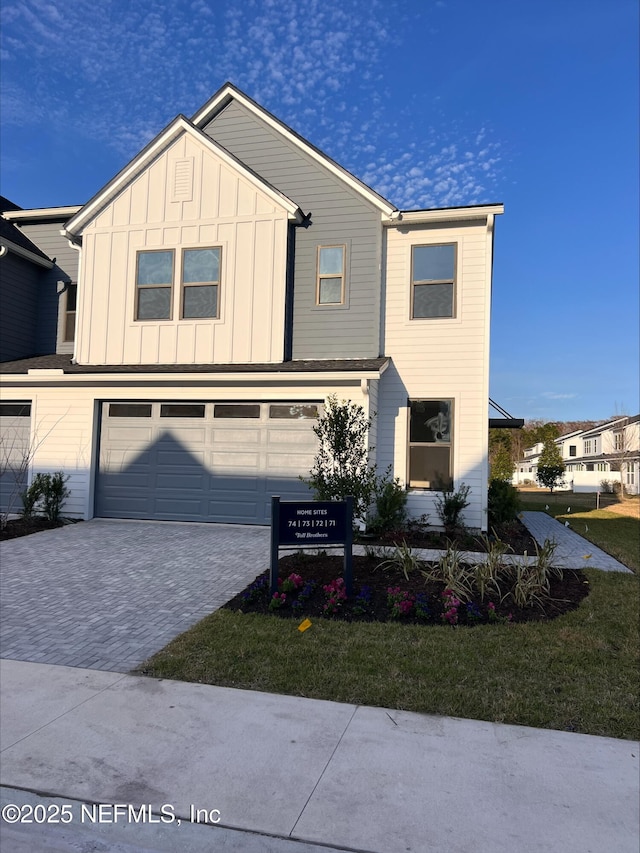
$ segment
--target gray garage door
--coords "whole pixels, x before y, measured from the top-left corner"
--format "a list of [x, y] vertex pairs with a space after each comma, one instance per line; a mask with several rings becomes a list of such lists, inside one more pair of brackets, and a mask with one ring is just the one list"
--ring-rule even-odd
[[19, 512], [23, 506], [19, 495], [27, 488], [28, 468], [30, 457], [31, 403], [19, 402], [7, 402], [0, 404], [0, 512]]
[[280, 495], [283, 500], [312, 498], [308, 489], [297, 477], [308, 474], [317, 448], [317, 439], [312, 429], [321, 406], [313, 403], [206, 402], [116, 402], [103, 403], [99, 468], [96, 487], [96, 514], [101, 517], [209, 521], [265, 524], [269, 522], [271, 495]]

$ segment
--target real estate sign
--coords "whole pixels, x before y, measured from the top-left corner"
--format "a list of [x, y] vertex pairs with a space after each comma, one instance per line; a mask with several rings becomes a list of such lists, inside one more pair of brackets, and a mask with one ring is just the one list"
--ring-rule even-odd
[[347, 595], [351, 595], [352, 579], [352, 534], [353, 498], [349, 497], [344, 501], [306, 502], [281, 502], [279, 497], [273, 496], [272, 501], [271, 526], [271, 594], [278, 592], [278, 570], [279, 548], [297, 546], [301, 548], [311, 546], [344, 545], [344, 576]]

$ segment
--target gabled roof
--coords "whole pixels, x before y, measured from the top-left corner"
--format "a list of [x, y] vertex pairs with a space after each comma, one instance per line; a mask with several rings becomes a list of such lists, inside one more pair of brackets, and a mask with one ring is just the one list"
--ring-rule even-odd
[[583, 438], [598, 435], [605, 431], [613, 429], [620, 429], [623, 427], [640, 420], [640, 415], [630, 417], [628, 416], [619, 416], [599, 425], [581, 434]]
[[109, 182], [66, 223], [63, 233], [70, 238], [79, 236], [90, 221], [107, 205], [157, 157], [165, 150], [182, 134], [189, 134], [241, 174], [260, 190], [272, 198], [274, 202], [287, 210], [290, 219], [301, 222], [304, 217], [298, 205], [258, 175], [245, 164], [195, 126], [184, 115], [179, 115], [162, 131]]
[[228, 81], [192, 117], [193, 124], [202, 129], [233, 100], [237, 101], [296, 146], [327, 169], [378, 208], [385, 217], [390, 217], [397, 211], [396, 207], [303, 137]]
[[0, 251], [0, 255], [10, 251], [38, 265], [49, 269], [53, 267], [53, 261], [21, 231], [4, 216], [5, 212], [13, 212], [22, 211], [19, 207], [4, 197], [0, 197]]

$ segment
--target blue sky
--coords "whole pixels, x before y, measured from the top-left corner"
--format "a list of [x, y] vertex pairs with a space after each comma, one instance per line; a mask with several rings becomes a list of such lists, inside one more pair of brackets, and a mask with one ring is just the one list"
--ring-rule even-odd
[[189, 116], [229, 79], [402, 209], [504, 201], [506, 214], [496, 221], [490, 395], [516, 416], [548, 420], [603, 419], [620, 412], [638, 412], [638, 0], [540, 0], [535, 4], [504, 0], [262, 0], [165, 0], [100, 0], [2, 0], [1, 192], [24, 208], [84, 203], [179, 112]]

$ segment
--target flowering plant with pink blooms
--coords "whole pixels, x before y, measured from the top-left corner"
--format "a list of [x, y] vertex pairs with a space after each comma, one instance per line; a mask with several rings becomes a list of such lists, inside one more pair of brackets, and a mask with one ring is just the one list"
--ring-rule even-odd
[[293, 573], [286, 578], [278, 582], [282, 592], [288, 593], [295, 592], [303, 586], [303, 580], [300, 575]]
[[446, 588], [442, 594], [443, 602], [443, 607], [442, 620], [447, 622], [452, 626], [456, 626], [459, 620], [458, 609], [460, 607], [461, 601], [454, 594], [451, 589]]
[[389, 587], [387, 590], [387, 602], [390, 609], [390, 614], [391, 618], [396, 619], [401, 617], [411, 615], [415, 604], [415, 597], [406, 591], [402, 591], [399, 587]]
[[338, 578], [322, 587], [327, 597], [327, 601], [323, 607], [323, 612], [327, 615], [333, 614], [338, 612], [347, 598], [345, 583], [343, 578]]
[[273, 595], [269, 603], [269, 609], [274, 610], [278, 609], [286, 604], [287, 595], [283, 592], [277, 592], [273, 594]]

